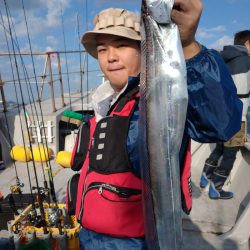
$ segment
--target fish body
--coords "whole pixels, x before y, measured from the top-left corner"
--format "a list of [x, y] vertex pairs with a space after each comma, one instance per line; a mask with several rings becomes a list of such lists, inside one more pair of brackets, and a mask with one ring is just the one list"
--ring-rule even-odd
[[142, 0], [141, 27], [141, 34], [142, 38], [141, 43], [142, 63], [140, 79], [140, 118], [139, 122], [140, 144], [140, 159], [142, 172], [143, 188], [143, 202], [145, 221], [145, 231], [147, 243], [149, 249], [161, 249], [176, 250], [182, 249], [182, 229], [181, 206], [180, 178], [179, 165], [179, 152], [183, 135], [186, 117], [187, 103], [188, 99], [186, 77], [186, 66], [177, 25], [172, 22], [170, 16], [174, 0]]

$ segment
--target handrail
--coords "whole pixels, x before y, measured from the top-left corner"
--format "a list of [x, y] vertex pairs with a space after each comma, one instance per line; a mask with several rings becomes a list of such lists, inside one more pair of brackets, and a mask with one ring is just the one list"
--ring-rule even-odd
[[[53, 54], [55, 54], [56, 55], [57, 73], [55, 72], [58, 77], [59, 75], [59, 81], [61, 93], [60, 92], [62, 107], [66, 106], [65, 105], [64, 96], [63, 83], [62, 76], [64, 73], [62, 72], [60, 59], [59, 54], [67, 54], [72, 53], [70, 54], [79, 53], [86, 53], [86, 51], [84, 50], [73, 50], [71, 51], [59, 51], [37, 52], [26, 52], [4, 53], [0, 52], [0, 57], [3, 56], [30, 56], [34, 55], [39, 56], [44, 55], [45, 57], [45, 62], [42, 74], [43, 75], [39, 76], [38, 75], [34, 78], [42, 77], [42, 81], [40, 87], [39, 95], [38, 97], [38, 101], [42, 101], [43, 88], [45, 83], [48, 83], [50, 87], [50, 92], [52, 104], [52, 112], [56, 112], [57, 108], [55, 104], [55, 100], [54, 83], [55, 82], [54, 75], [56, 75], [52, 71], [52, 64], [51, 59]], [[4, 109], [4, 111], [7, 111], [6, 102], [4, 96], [4, 88], [3, 86], [5, 82], [3, 79], [1, 82], [0, 89], [0, 93], [2, 97]], [[79, 70], [78, 74], [83, 74], [83, 72]], [[19, 77], [18, 81], [20, 82], [21, 80]], [[27, 80], [26, 77], [24, 80], [28, 81]], [[13, 83], [16, 80], [12, 80]], [[38, 82], [35, 83], [38, 84]], [[69, 73], [71, 72], [66, 72]], [[56, 81], [58, 80], [57, 78]]]
[[65, 53], [63, 54], [70, 53], [84, 53], [87, 51], [83, 50], [74, 50], [72, 51], [56, 51], [40, 52], [17, 52], [13, 53], [3, 52], [0, 53], [0, 56], [19, 55], [46, 55], [59, 53], [61, 54]]

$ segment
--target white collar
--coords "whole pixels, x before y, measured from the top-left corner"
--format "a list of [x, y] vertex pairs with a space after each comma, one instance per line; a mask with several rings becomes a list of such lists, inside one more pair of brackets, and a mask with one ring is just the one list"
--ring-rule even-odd
[[120, 94], [115, 94], [115, 92], [111, 86], [109, 81], [105, 81], [105, 82], [100, 85], [99, 85], [92, 96], [92, 101], [91, 103], [95, 113], [96, 118], [96, 122], [97, 122], [101, 119], [106, 116], [108, 112], [111, 105], [115, 103], [115, 102], [119, 97], [126, 89], [127, 87], [127, 83], [126, 86], [118, 93]]

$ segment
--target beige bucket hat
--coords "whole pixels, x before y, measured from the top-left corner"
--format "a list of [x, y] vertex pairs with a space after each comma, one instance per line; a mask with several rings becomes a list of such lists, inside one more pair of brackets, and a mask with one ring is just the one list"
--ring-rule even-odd
[[109, 8], [102, 11], [94, 17], [94, 26], [95, 26], [93, 31], [89, 31], [84, 34], [81, 39], [81, 42], [84, 46], [87, 52], [95, 58], [97, 58], [96, 42], [96, 38], [98, 34], [108, 34], [120, 36], [139, 41], [141, 40], [140, 31], [140, 17], [134, 13], [124, 9], [113, 8]]

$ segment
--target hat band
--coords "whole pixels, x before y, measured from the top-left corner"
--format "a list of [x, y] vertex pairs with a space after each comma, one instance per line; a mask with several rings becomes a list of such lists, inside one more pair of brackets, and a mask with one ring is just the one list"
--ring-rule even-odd
[[134, 30], [139, 33], [140, 31], [140, 23], [138, 22], [136, 22], [130, 18], [126, 17], [128, 18], [121, 17], [123, 16], [117, 17], [110, 16], [106, 18], [98, 21], [94, 29], [94, 31], [96, 31], [107, 28], [111, 27], [120, 26], [126, 26], [124, 27], [130, 28]]

